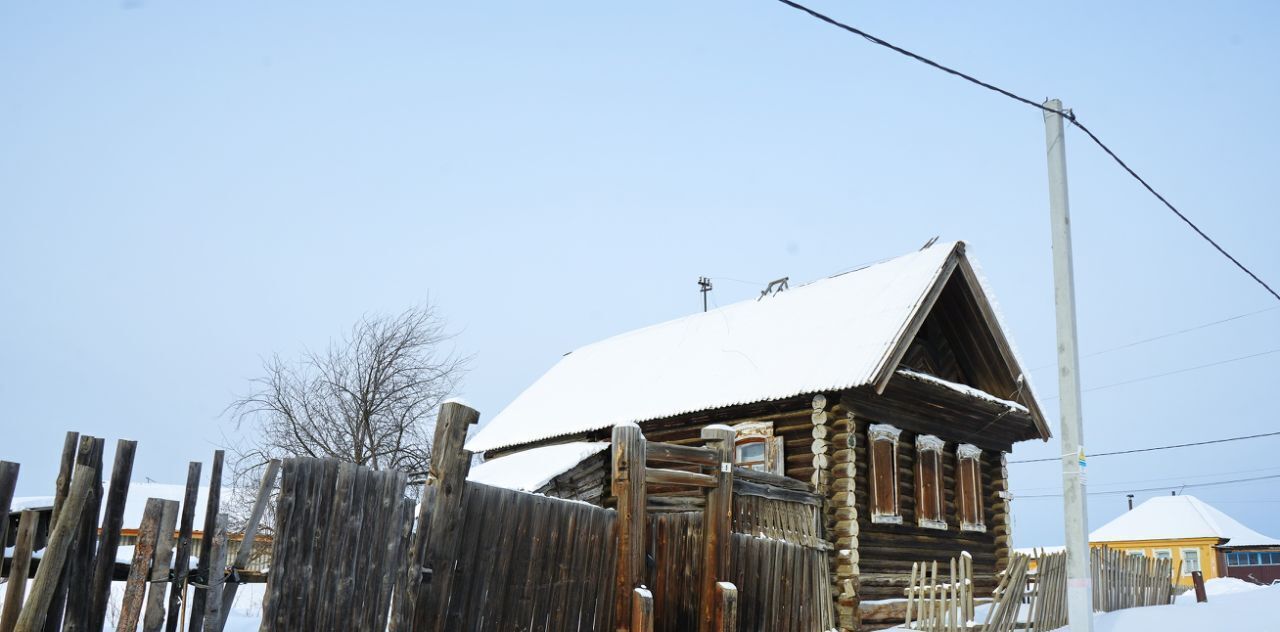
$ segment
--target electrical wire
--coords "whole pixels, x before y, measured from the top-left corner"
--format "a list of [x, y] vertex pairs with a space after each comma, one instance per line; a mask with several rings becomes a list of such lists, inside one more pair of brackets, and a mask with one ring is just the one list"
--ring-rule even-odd
[[[1202, 329], [1273, 311], [1280, 310], [1280, 305], [1236, 315], [1206, 323], [1133, 341], [1083, 355], [1082, 358], [1090, 358], [1168, 338], [1193, 332]], [[1057, 366], [1055, 361], [1028, 369], [1028, 371], [1037, 371]]]
[[875, 44], [889, 49], [927, 65], [1014, 100], [1046, 112], [1059, 115], [1086, 134], [1090, 139], [1163, 204], [1202, 238], [1279, 301], [1280, 295], [1252, 271], [1228, 252], [1172, 204], [1095, 135], [1092, 131], [1077, 119], [1071, 110], [1059, 110], [1036, 102], [962, 72], [941, 64], [816, 11], [791, 0], [777, 0], [784, 4], [838, 28], [859, 36]]
[[[1090, 458], [1132, 454], [1191, 447], [1271, 437], [1280, 435], [1280, 431], [1196, 442], [1169, 445], [1134, 449], [1090, 454], [1086, 455]], [[1010, 464], [1016, 464], [1050, 462], [1061, 462], [1061, 457], [1039, 459], [1013, 460], [1006, 462]]]
[[[1139, 489], [1130, 489], [1087, 492], [1087, 495], [1112, 495], [1158, 491], [1163, 491], [1175, 488], [1181, 489], [1217, 486], [1253, 482], [1280, 478], [1280, 474], [1275, 475], [1201, 483], [1197, 483], [1181, 485], [1175, 484], [1164, 486]], [[1042, 494], [1018, 496], [1014, 491], [1014, 499], [1049, 498], [1060, 498], [1063, 494]]]
[[[1097, 391], [1179, 374], [1259, 357], [1273, 354], [1280, 353], [1280, 348], [1265, 351], [1199, 365], [1162, 373], [1149, 375], [1083, 389], [1082, 392], [1092, 392]], [[1059, 399], [1059, 394], [1043, 398], [1044, 401]]]

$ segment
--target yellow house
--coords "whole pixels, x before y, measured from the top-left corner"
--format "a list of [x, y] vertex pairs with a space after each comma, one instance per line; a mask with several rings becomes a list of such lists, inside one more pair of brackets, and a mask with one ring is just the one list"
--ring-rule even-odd
[[1089, 543], [1093, 548], [1102, 546], [1151, 557], [1173, 559], [1175, 571], [1181, 566], [1178, 584], [1190, 586], [1192, 571], [1200, 570], [1205, 580], [1228, 576], [1227, 554], [1234, 549], [1269, 550], [1280, 547], [1280, 540], [1268, 537], [1251, 530], [1224, 513], [1192, 496], [1155, 496], [1092, 532]]

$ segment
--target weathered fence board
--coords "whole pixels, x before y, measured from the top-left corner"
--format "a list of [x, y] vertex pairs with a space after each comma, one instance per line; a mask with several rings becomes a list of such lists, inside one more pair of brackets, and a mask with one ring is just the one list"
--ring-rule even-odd
[[[611, 629], [616, 555], [616, 512], [586, 504], [534, 495], [468, 482], [463, 502], [461, 523], [463, 532], [449, 593], [443, 597], [441, 614], [450, 632], [533, 630], [551, 632], [580, 632]], [[435, 618], [428, 616], [428, 622], [435, 625]]]
[[[394, 471], [378, 471], [330, 460], [289, 459], [284, 462], [272, 557], [272, 570], [268, 577], [261, 630], [335, 629], [372, 632], [386, 629], [394, 582], [386, 578], [397, 570], [402, 549], [387, 543], [402, 542], [406, 474]], [[208, 607], [222, 616], [220, 595], [210, 590]], [[204, 625], [213, 628], [221, 619], [207, 615]]]

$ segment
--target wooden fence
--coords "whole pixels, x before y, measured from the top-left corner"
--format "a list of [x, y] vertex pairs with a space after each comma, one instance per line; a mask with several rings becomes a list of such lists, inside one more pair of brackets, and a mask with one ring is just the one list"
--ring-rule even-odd
[[[983, 632], [1008, 632], [1015, 629], [1045, 632], [1067, 626], [1067, 559], [1065, 551], [1031, 556], [1015, 553], [993, 596], [993, 602], [979, 629]], [[1171, 560], [1132, 555], [1104, 547], [1090, 549], [1094, 611], [1111, 611], [1128, 608], [1168, 604], [1172, 602], [1174, 571]], [[965, 554], [958, 560], [952, 560], [949, 581], [938, 582], [938, 564], [934, 562], [931, 569], [921, 565], [913, 566], [911, 585], [904, 591], [907, 598], [906, 628], [931, 632], [950, 632], [964, 629], [973, 618], [972, 567]]]
[[287, 459], [284, 464], [273, 549], [273, 566], [269, 576], [260, 630], [385, 630], [399, 561], [406, 556], [403, 527], [412, 516], [412, 506], [405, 505], [406, 474], [396, 471], [376, 471], [330, 459]]
[[[149, 499], [127, 574], [117, 630], [220, 632], [252, 558], [256, 532], [282, 468], [268, 575], [261, 630], [338, 629], [366, 632], [526, 631], [705, 632], [820, 632], [835, 627], [827, 545], [822, 536], [822, 501], [805, 483], [733, 467], [734, 430], [720, 425], [705, 428], [702, 447], [646, 442], [637, 425], [615, 427], [610, 475], [616, 509], [467, 483], [471, 454], [462, 448], [468, 427], [478, 420], [476, 411], [452, 402], [441, 407], [428, 480], [420, 504], [406, 499], [406, 475], [324, 460], [296, 459], [268, 464], [244, 532], [245, 546], [231, 547], [221, 506], [222, 452], [215, 453], [198, 564], [188, 569], [202, 464], [191, 463], [183, 501]], [[47, 542], [40, 560], [32, 559], [38, 521], [31, 512], [20, 518], [0, 632], [86, 631], [102, 629], [116, 558], [135, 445], [122, 440], [103, 494], [103, 440], [71, 433], [67, 438]], [[651, 513], [646, 498], [649, 486], [697, 502], [697, 513]], [[0, 529], [5, 528], [19, 466], [0, 462]]]
[[938, 561], [931, 564], [913, 563], [909, 586], [905, 589], [906, 603], [905, 627], [928, 632], [946, 632], [968, 628], [968, 622], [974, 619], [973, 566], [972, 557], [966, 552], [957, 558], [952, 558], [943, 567], [943, 575], [940, 579]]
[[[114, 629], [175, 632], [184, 627], [190, 632], [221, 631], [226, 622], [222, 588], [228, 585], [233, 598], [237, 571], [246, 569], [252, 544], [230, 560], [216, 546], [227, 541], [226, 516], [221, 513], [220, 490], [222, 450], [214, 454], [206, 512], [210, 518], [198, 549], [193, 546], [194, 514], [202, 464], [190, 462], [184, 500], [147, 499], [139, 528], [127, 568], [118, 562], [125, 509], [137, 445], [135, 441], [117, 441], [109, 479], [104, 487], [104, 439], [69, 431], [65, 438], [46, 537], [36, 537], [36, 525], [45, 520], [34, 510], [23, 511], [7, 576], [4, 605], [0, 612], [0, 632], [73, 631], [101, 630], [109, 624], [111, 583], [124, 577], [124, 590]], [[0, 462], [0, 542], [5, 541], [10, 505], [20, 468], [17, 463]], [[261, 507], [275, 482], [264, 478], [255, 511], [245, 526], [244, 539], [253, 544]], [[199, 563], [191, 570], [188, 561], [193, 553], [199, 553]], [[265, 470], [274, 478], [274, 464]]]
[[1155, 558], [1131, 554], [1104, 546], [1091, 549], [1091, 561], [1094, 609], [1106, 612], [1127, 608], [1171, 604], [1174, 597], [1174, 583], [1177, 577], [1172, 560], [1168, 558]]
[[525, 631], [570, 632], [609, 629], [613, 615], [613, 579], [615, 571], [616, 512], [583, 503], [544, 497], [468, 482], [465, 497], [465, 527], [455, 566], [455, 578], [446, 602], [440, 604], [446, 615], [445, 629], [451, 632]]

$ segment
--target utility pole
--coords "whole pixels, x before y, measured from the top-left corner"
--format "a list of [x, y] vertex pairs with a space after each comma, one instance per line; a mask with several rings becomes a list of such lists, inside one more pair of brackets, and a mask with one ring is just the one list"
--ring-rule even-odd
[[707, 303], [707, 295], [713, 288], [711, 280], [706, 277], [699, 277], [698, 282], [703, 301], [704, 312], [708, 310]]
[[1057, 334], [1060, 404], [1060, 419], [1067, 569], [1068, 620], [1071, 632], [1092, 632], [1094, 628], [1088, 535], [1087, 530], [1086, 460], [1083, 435], [1075, 302], [1063, 117], [1060, 113], [1064, 111], [1060, 99], [1046, 101], [1044, 115], [1046, 135]]

